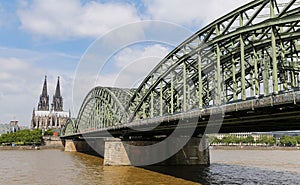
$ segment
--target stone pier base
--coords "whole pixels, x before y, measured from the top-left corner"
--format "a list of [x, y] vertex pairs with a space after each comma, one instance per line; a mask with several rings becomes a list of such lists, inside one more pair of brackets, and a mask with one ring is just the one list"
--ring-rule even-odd
[[[149, 158], [154, 157], [159, 158], [159, 155], [163, 153], [167, 153], [171, 151], [171, 147], [175, 146], [170, 144], [164, 146], [162, 150], [158, 151], [152, 152], [148, 155], [143, 152], [143, 146], [145, 146], [157, 143], [157, 141], [122, 141], [119, 139], [109, 139], [105, 141], [104, 156], [104, 165], [120, 166], [123, 165], [135, 165], [136, 161], [143, 163], [143, 160], [149, 160]], [[200, 148], [199, 146], [201, 138], [197, 137], [193, 137], [188, 141], [186, 145], [175, 154], [167, 159], [155, 164], [158, 165], [209, 165], [210, 163], [209, 155], [209, 151], [206, 140], [201, 142], [202, 146]], [[128, 146], [132, 145], [139, 146], [133, 149]]]
[[64, 143], [64, 149], [65, 147], [64, 151], [69, 152], [86, 152], [93, 151], [93, 150], [88, 143], [84, 140], [78, 140], [66, 139]]
[[124, 166], [131, 165], [131, 163], [126, 150], [124, 146], [124, 143], [119, 139], [111, 138], [113, 139], [108, 139], [105, 141], [104, 156], [104, 165], [113, 166]]
[[209, 150], [207, 143], [206, 138], [201, 142], [202, 146], [199, 146], [202, 138], [196, 137], [192, 137], [185, 146], [181, 149], [174, 155], [168, 159], [158, 164], [161, 165], [210, 165]]

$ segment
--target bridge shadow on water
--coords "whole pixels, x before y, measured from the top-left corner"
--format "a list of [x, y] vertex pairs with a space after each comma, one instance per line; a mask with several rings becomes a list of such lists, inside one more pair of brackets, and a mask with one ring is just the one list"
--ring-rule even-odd
[[197, 165], [191, 166], [185, 165], [173, 166], [175, 165], [169, 166], [159, 166], [154, 165], [152, 166], [148, 166], [140, 167], [140, 168], [152, 171], [163, 174], [172, 176], [178, 178], [184, 179], [190, 181], [200, 183], [205, 185], [208, 184], [212, 184], [209, 182], [210, 176], [209, 178], [209, 173], [210, 167], [207, 165]]
[[193, 182], [198, 183], [205, 185], [216, 184], [226, 184], [230, 185], [235, 184], [268, 184], [272, 185], [293, 184], [299, 184], [300, 178], [299, 173], [286, 171], [277, 171], [273, 170], [254, 167], [250, 167], [235, 165], [230, 165], [213, 163], [209, 166], [200, 165], [196, 166], [152, 166], [140, 167], [147, 170], [148, 170], [183, 179]]
[[[177, 165], [179, 166], [173, 165], [152, 165], [148, 166], [136, 167], [142, 169], [151, 171], [179, 178], [193, 182], [200, 183], [205, 185], [208, 184], [212, 184], [209, 182], [210, 176], [209, 177], [210, 171], [210, 166], [208, 165], [191, 165], [193, 166], [185, 165]], [[103, 159], [103, 157], [99, 153], [94, 150], [90, 150], [88, 151], [79, 151], [77, 152], [81, 153], [101, 158]]]
[[[215, 163], [210, 164], [212, 165], [191, 165], [193, 166], [185, 165], [168, 165], [170, 166], [162, 165], [156, 165], [137, 167], [133, 167], [162, 174], [186, 180], [191, 182], [198, 183], [205, 185], [216, 184], [226, 184], [230, 185], [235, 184], [268, 184], [272, 185], [293, 184], [299, 184], [300, 180], [300, 173], [288, 171], [278, 171], [270, 169], [265, 169], [256, 167], [235, 165], [231, 165]], [[132, 167], [128, 167], [120, 168], [112, 165], [109, 169], [121, 174], [118, 170], [123, 169], [132, 169]], [[78, 152], [82, 153], [103, 158], [96, 152], [91, 151], [89, 152]], [[128, 178], [131, 178], [132, 173], [127, 174]], [[109, 178], [111, 178], [111, 172], [109, 172]], [[126, 173], [121, 175], [126, 177]], [[138, 173], [135, 170], [134, 173]]]
[[97, 152], [93, 150], [94, 151], [76, 151], [79, 153], [85, 154], [93, 156], [98, 157], [103, 159], [104, 157]]

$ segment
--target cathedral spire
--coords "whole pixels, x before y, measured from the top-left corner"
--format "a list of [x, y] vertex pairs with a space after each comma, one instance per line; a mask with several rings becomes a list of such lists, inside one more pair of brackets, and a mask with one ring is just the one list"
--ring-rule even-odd
[[48, 95], [47, 92], [47, 76], [45, 76], [45, 78], [42, 91], [42, 96], [47, 96]]
[[55, 97], [60, 97], [61, 96], [60, 89], [60, 78], [58, 75], [58, 79], [56, 88], [55, 93]]
[[42, 94], [40, 95], [40, 99], [38, 105], [38, 110], [41, 111], [39, 110], [44, 111], [48, 111], [49, 109], [49, 96], [47, 92], [47, 76], [45, 76], [45, 78], [42, 90]]
[[60, 90], [60, 77], [58, 76], [57, 84], [55, 92], [55, 95], [53, 97], [53, 101], [52, 106], [53, 104], [53, 110], [56, 111], [63, 111], [63, 102]]

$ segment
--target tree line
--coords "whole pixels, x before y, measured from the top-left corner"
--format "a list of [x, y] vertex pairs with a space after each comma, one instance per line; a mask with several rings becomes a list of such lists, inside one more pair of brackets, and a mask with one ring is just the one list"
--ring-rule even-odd
[[43, 144], [43, 135], [52, 135], [53, 133], [53, 131], [51, 129], [46, 131], [43, 133], [41, 129], [36, 129], [32, 130], [26, 129], [24, 130], [18, 130], [20, 131], [4, 134], [3, 133], [0, 137], [0, 144], [3, 145], [9, 145], [13, 144], [20, 145], [39, 145]]
[[216, 137], [211, 138], [212, 142], [210, 143], [215, 144], [223, 144], [227, 145], [232, 144], [261, 144], [271, 146], [277, 145], [284, 146], [295, 146], [298, 144], [300, 144], [300, 135], [298, 136], [282, 136], [278, 142], [275, 137], [271, 136], [260, 136], [256, 141], [253, 136], [250, 135], [246, 137], [242, 137], [242, 138], [235, 136], [231, 135], [227, 135], [220, 139], [219, 139]]

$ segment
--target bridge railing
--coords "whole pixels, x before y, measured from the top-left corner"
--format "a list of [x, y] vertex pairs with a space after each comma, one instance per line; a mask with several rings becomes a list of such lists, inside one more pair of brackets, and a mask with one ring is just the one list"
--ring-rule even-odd
[[206, 117], [214, 114], [230, 112], [234, 112], [246, 110], [254, 110], [260, 108], [267, 107], [271, 107], [276, 105], [285, 104], [297, 104], [297, 102], [300, 102], [300, 91], [295, 91], [291, 92], [282, 92], [282, 94], [275, 95], [273, 96], [271, 95], [257, 98], [253, 97], [252, 99], [238, 102], [233, 102], [219, 106], [213, 106], [207, 107], [200, 109], [195, 109], [185, 112], [166, 115], [148, 119], [138, 120], [122, 125], [118, 125], [105, 128], [97, 129], [88, 129], [84, 131], [89, 132], [112, 130], [116, 130], [131, 127], [131, 128], [143, 126], [148, 126], [154, 124], [166, 122], [172, 122], [184, 119], [199, 117], [205, 119], [204, 117]]
[[230, 102], [227, 104], [226, 109], [227, 113], [229, 111], [236, 111], [243, 110], [243, 109], [251, 107], [252, 109], [277, 105], [289, 103], [291, 103], [295, 104], [300, 101], [300, 91], [281, 91], [281, 93], [277, 95], [261, 96], [256, 98], [254, 97], [250, 100], [243, 101], [234, 103]]

